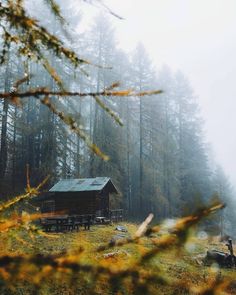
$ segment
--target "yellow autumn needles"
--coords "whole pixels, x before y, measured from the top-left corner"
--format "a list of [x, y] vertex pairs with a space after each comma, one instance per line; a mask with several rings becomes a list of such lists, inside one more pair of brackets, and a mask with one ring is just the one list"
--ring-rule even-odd
[[[82, 65], [89, 65], [105, 69], [100, 65], [94, 64], [87, 60], [79, 57], [74, 51], [64, 46], [63, 42], [56, 36], [50, 33], [46, 28], [42, 26], [38, 20], [31, 17], [27, 12], [24, 6], [24, 0], [20, 1], [8, 0], [0, 5], [0, 17], [1, 21], [0, 26], [3, 32], [2, 36], [3, 42], [2, 53], [0, 56], [0, 65], [7, 61], [12, 43], [16, 47], [18, 54], [30, 62], [36, 62], [40, 63], [56, 83], [61, 91], [52, 91], [43, 87], [35, 89], [29, 89], [23, 93], [18, 90], [19, 86], [30, 79], [31, 75], [18, 80], [15, 84], [14, 90], [8, 93], [0, 93], [0, 98], [7, 99], [19, 106], [22, 98], [33, 97], [40, 98], [40, 102], [44, 104], [70, 128], [75, 133], [83, 140], [92, 152], [105, 161], [109, 160], [109, 156], [103, 153], [98, 146], [95, 145], [84, 131], [76, 125], [74, 118], [67, 115], [59, 109], [54, 106], [50, 101], [50, 96], [63, 97], [79, 97], [92, 96], [100, 107], [119, 125], [123, 126], [121, 118], [109, 107], [104, 103], [100, 97], [124, 97], [154, 95], [158, 94], [162, 91], [146, 91], [137, 93], [132, 90], [124, 90], [114, 91], [119, 85], [119, 83], [114, 83], [104, 91], [87, 93], [71, 92], [66, 90], [64, 85], [63, 80], [51, 64], [46, 56], [46, 52], [51, 52], [59, 58], [64, 58], [70, 62], [76, 69]], [[61, 14], [59, 5], [53, 0], [44, 0], [52, 12], [60, 21], [62, 26], [66, 23]], [[114, 15], [106, 6], [105, 8]], [[83, 74], [84, 70], [80, 68]]]
[[27, 187], [26, 192], [26, 193], [15, 197], [4, 203], [0, 205], [0, 213], [7, 209], [8, 209], [17, 203], [19, 203], [19, 202], [29, 198], [33, 196], [37, 196], [40, 192], [40, 189], [44, 186], [47, 181], [49, 177], [47, 177], [36, 187], [35, 188]]
[[[81, 288], [88, 294], [138, 294], [154, 294], [163, 288], [174, 290], [185, 290], [186, 294], [218, 294], [229, 287], [231, 283], [230, 279], [220, 281], [212, 275], [210, 281], [201, 287], [195, 285], [184, 279], [170, 278], [164, 269], [158, 267], [157, 260], [165, 254], [175, 251], [181, 252], [189, 238], [189, 230], [204, 218], [222, 209], [224, 205], [219, 202], [201, 209], [191, 216], [180, 218], [169, 228], [168, 232], [161, 234], [162, 225], [149, 226], [154, 216], [151, 213], [130, 237], [107, 243], [99, 246], [88, 247], [92, 235], [103, 237], [108, 231], [113, 232], [111, 227], [104, 228], [104, 232], [98, 227], [94, 228], [92, 232], [80, 232], [76, 234], [57, 235], [58, 239], [51, 242], [58, 245], [73, 237], [74, 248], [70, 247], [57, 253], [49, 251], [45, 247], [46, 253], [40, 250], [41, 244], [46, 245], [53, 234], [49, 235], [45, 234], [31, 222], [43, 216], [37, 213], [32, 215], [16, 216], [0, 222], [0, 229], [1, 241], [14, 239], [18, 243], [24, 245], [24, 250], [18, 250], [14, 253], [0, 251], [0, 278], [6, 287], [13, 287], [17, 284], [29, 284], [32, 290], [39, 289], [50, 282], [54, 281], [55, 294], [59, 294], [63, 289], [62, 284], [74, 294]], [[27, 183], [26, 194], [15, 198], [11, 201], [1, 205], [1, 213], [18, 202], [32, 194], [38, 194], [44, 182], [34, 189], [30, 189], [29, 177], [27, 173]], [[26, 249], [31, 249], [31, 254], [27, 254]], [[127, 250], [132, 252], [134, 254], [127, 254]], [[30, 240], [26, 237], [28, 231]], [[75, 249], [76, 238], [78, 245]], [[13, 237], [11, 231], [15, 232]], [[25, 230], [24, 239], [22, 235]], [[32, 253], [33, 248], [36, 252]]]
[[[105, 161], [109, 160], [109, 157], [102, 152], [99, 147], [94, 144], [87, 135], [76, 123], [73, 117], [67, 115], [61, 111], [51, 102], [50, 97], [72, 97], [76, 96], [81, 98], [90, 96], [93, 97], [100, 107], [106, 111], [114, 120], [117, 123], [121, 126], [123, 125], [121, 118], [104, 103], [99, 97], [134, 97], [154, 95], [160, 94], [163, 92], [160, 90], [154, 91], [136, 92], [132, 90], [118, 91], [111, 90], [114, 88], [119, 86], [119, 82], [113, 84], [108, 88], [103, 91], [99, 92], [80, 92], [58, 91], [51, 91], [45, 88], [41, 88], [31, 89], [25, 92], [16, 91], [10, 92], [0, 93], [0, 98], [7, 99], [11, 100], [14, 103], [20, 105], [20, 98], [34, 97], [41, 100], [39, 101], [46, 106], [52, 112], [57, 116], [75, 133], [83, 140], [92, 152]], [[23, 83], [27, 81], [29, 77], [27, 76], [14, 83], [17, 85], [17, 89]]]

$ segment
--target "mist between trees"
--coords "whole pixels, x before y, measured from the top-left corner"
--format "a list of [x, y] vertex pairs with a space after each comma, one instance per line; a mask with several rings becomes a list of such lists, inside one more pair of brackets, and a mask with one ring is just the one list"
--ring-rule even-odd
[[187, 78], [180, 71], [174, 72], [166, 65], [159, 69], [155, 69], [142, 44], [138, 44], [133, 53], [128, 55], [119, 48], [108, 14], [100, 14], [94, 20], [93, 24], [82, 33], [77, 33], [76, 29], [80, 24], [81, 15], [73, 6], [73, 1], [58, 1], [62, 6], [65, 18], [70, 20], [69, 38], [59, 24], [60, 20], [57, 15], [52, 15], [48, 8], [40, 4], [27, 2], [28, 11], [37, 11], [37, 17], [42, 18], [43, 25], [50, 31], [83, 56], [81, 68], [55, 54], [44, 47], [40, 62], [29, 56], [29, 52], [19, 55], [17, 45], [12, 45], [5, 54], [5, 62], [1, 65], [0, 88], [1, 93], [9, 93], [14, 90], [15, 82], [26, 75], [31, 78], [18, 87], [22, 92], [43, 87], [55, 92], [62, 90], [98, 93], [117, 85], [117, 91], [133, 89], [139, 93], [150, 90], [161, 89], [164, 93], [156, 95], [126, 96], [63, 97], [51, 96], [50, 101], [57, 110], [67, 118], [73, 118], [73, 123], [97, 145], [108, 161], [98, 157], [83, 139], [70, 130], [70, 124], [66, 124], [59, 116], [39, 100], [32, 96], [16, 101], [1, 99], [0, 109], [1, 113], [0, 122], [1, 141], [0, 152], [0, 190], [3, 197], [23, 190], [25, 186], [25, 174], [26, 164], [30, 166], [32, 183], [39, 183], [46, 175], [50, 175], [49, 187], [60, 178], [70, 178], [110, 176], [122, 193], [114, 202], [117, 206], [121, 206], [126, 210], [127, 216], [138, 219], [153, 211], [157, 220], [192, 213], [195, 208], [211, 200], [213, 195], [229, 205], [221, 216], [221, 227], [218, 221], [209, 223], [209, 228], [217, 233], [221, 231], [232, 233], [231, 223], [235, 220], [235, 210], [232, 205], [232, 189], [222, 169], [217, 166], [209, 152], [209, 145], [204, 141], [203, 125], [196, 97]]

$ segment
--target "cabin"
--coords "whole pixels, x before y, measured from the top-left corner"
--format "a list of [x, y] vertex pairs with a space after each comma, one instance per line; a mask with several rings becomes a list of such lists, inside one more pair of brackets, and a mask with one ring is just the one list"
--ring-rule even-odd
[[97, 177], [95, 178], [73, 179], [65, 179], [61, 180], [52, 187], [49, 192], [44, 195], [40, 196], [36, 200], [41, 209], [42, 213], [61, 213], [69, 215], [88, 215], [109, 217], [110, 211], [110, 198], [111, 194], [118, 194], [118, 191], [112, 182], [110, 178], [106, 177]]

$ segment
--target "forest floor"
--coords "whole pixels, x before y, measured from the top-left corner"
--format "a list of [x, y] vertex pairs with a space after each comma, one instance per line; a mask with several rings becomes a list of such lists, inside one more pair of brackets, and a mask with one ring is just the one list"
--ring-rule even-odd
[[[101, 252], [97, 251], [99, 246], [109, 243], [112, 238], [115, 238], [121, 233], [116, 230], [116, 225], [103, 225], [101, 226], [92, 226], [90, 230], [86, 231], [82, 229], [78, 232], [58, 233], [54, 233], [49, 236], [35, 235], [28, 235], [24, 232], [13, 234], [11, 240], [8, 235], [2, 237], [0, 245], [0, 254], [17, 255], [58, 255], [70, 253], [71, 262], [74, 256], [81, 252], [80, 263], [87, 265], [110, 267], [114, 270], [121, 269], [126, 269], [135, 264], [146, 250], [151, 247], [150, 242], [145, 237], [141, 244], [128, 244], [110, 249]], [[227, 287], [225, 292], [221, 291], [213, 294], [236, 294], [236, 270], [222, 269], [218, 269], [216, 265], [206, 266], [203, 264], [202, 259], [208, 249], [215, 249], [227, 251], [224, 243], [220, 243], [217, 238], [210, 238], [203, 234], [202, 236], [190, 238], [188, 243], [181, 249], [168, 251], [158, 254], [148, 265], [144, 264], [143, 269], [150, 272], [161, 274], [164, 281], [150, 283], [149, 290], [149, 294], [200, 294], [200, 289], [208, 287], [215, 282], [216, 277], [222, 281], [229, 281], [233, 282]], [[91, 282], [89, 278], [83, 279], [73, 277], [73, 280], [78, 280], [75, 287], [63, 280], [61, 280], [62, 276], [50, 280], [40, 281], [36, 275], [34, 284], [37, 286], [37, 280], [39, 280], [38, 293], [43, 295], [56, 294], [66, 295], [73, 294], [113, 294], [110, 288], [111, 282], [107, 282], [105, 278], [100, 278], [95, 285]], [[35, 294], [34, 288], [24, 280], [11, 289], [0, 286], [1, 294]], [[123, 235], [131, 236], [136, 232], [138, 225], [131, 223], [120, 223], [129, 231]], [[124, 289], [114, 294], [138, 294], [124, 285]], [[185, 286], [192, 286], [187, 290]], [[141, 294], [146, 295], [141, 290]]]

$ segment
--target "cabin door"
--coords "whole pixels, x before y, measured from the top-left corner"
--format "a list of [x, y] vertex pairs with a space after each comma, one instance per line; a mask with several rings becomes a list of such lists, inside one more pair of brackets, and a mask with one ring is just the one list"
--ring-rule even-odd
[[99, 194], [96, 197], [96, 215], [99, 216], [103, 216], [108, 217], [109, 213], [109, 204], [108, 197], [107, 195]]

